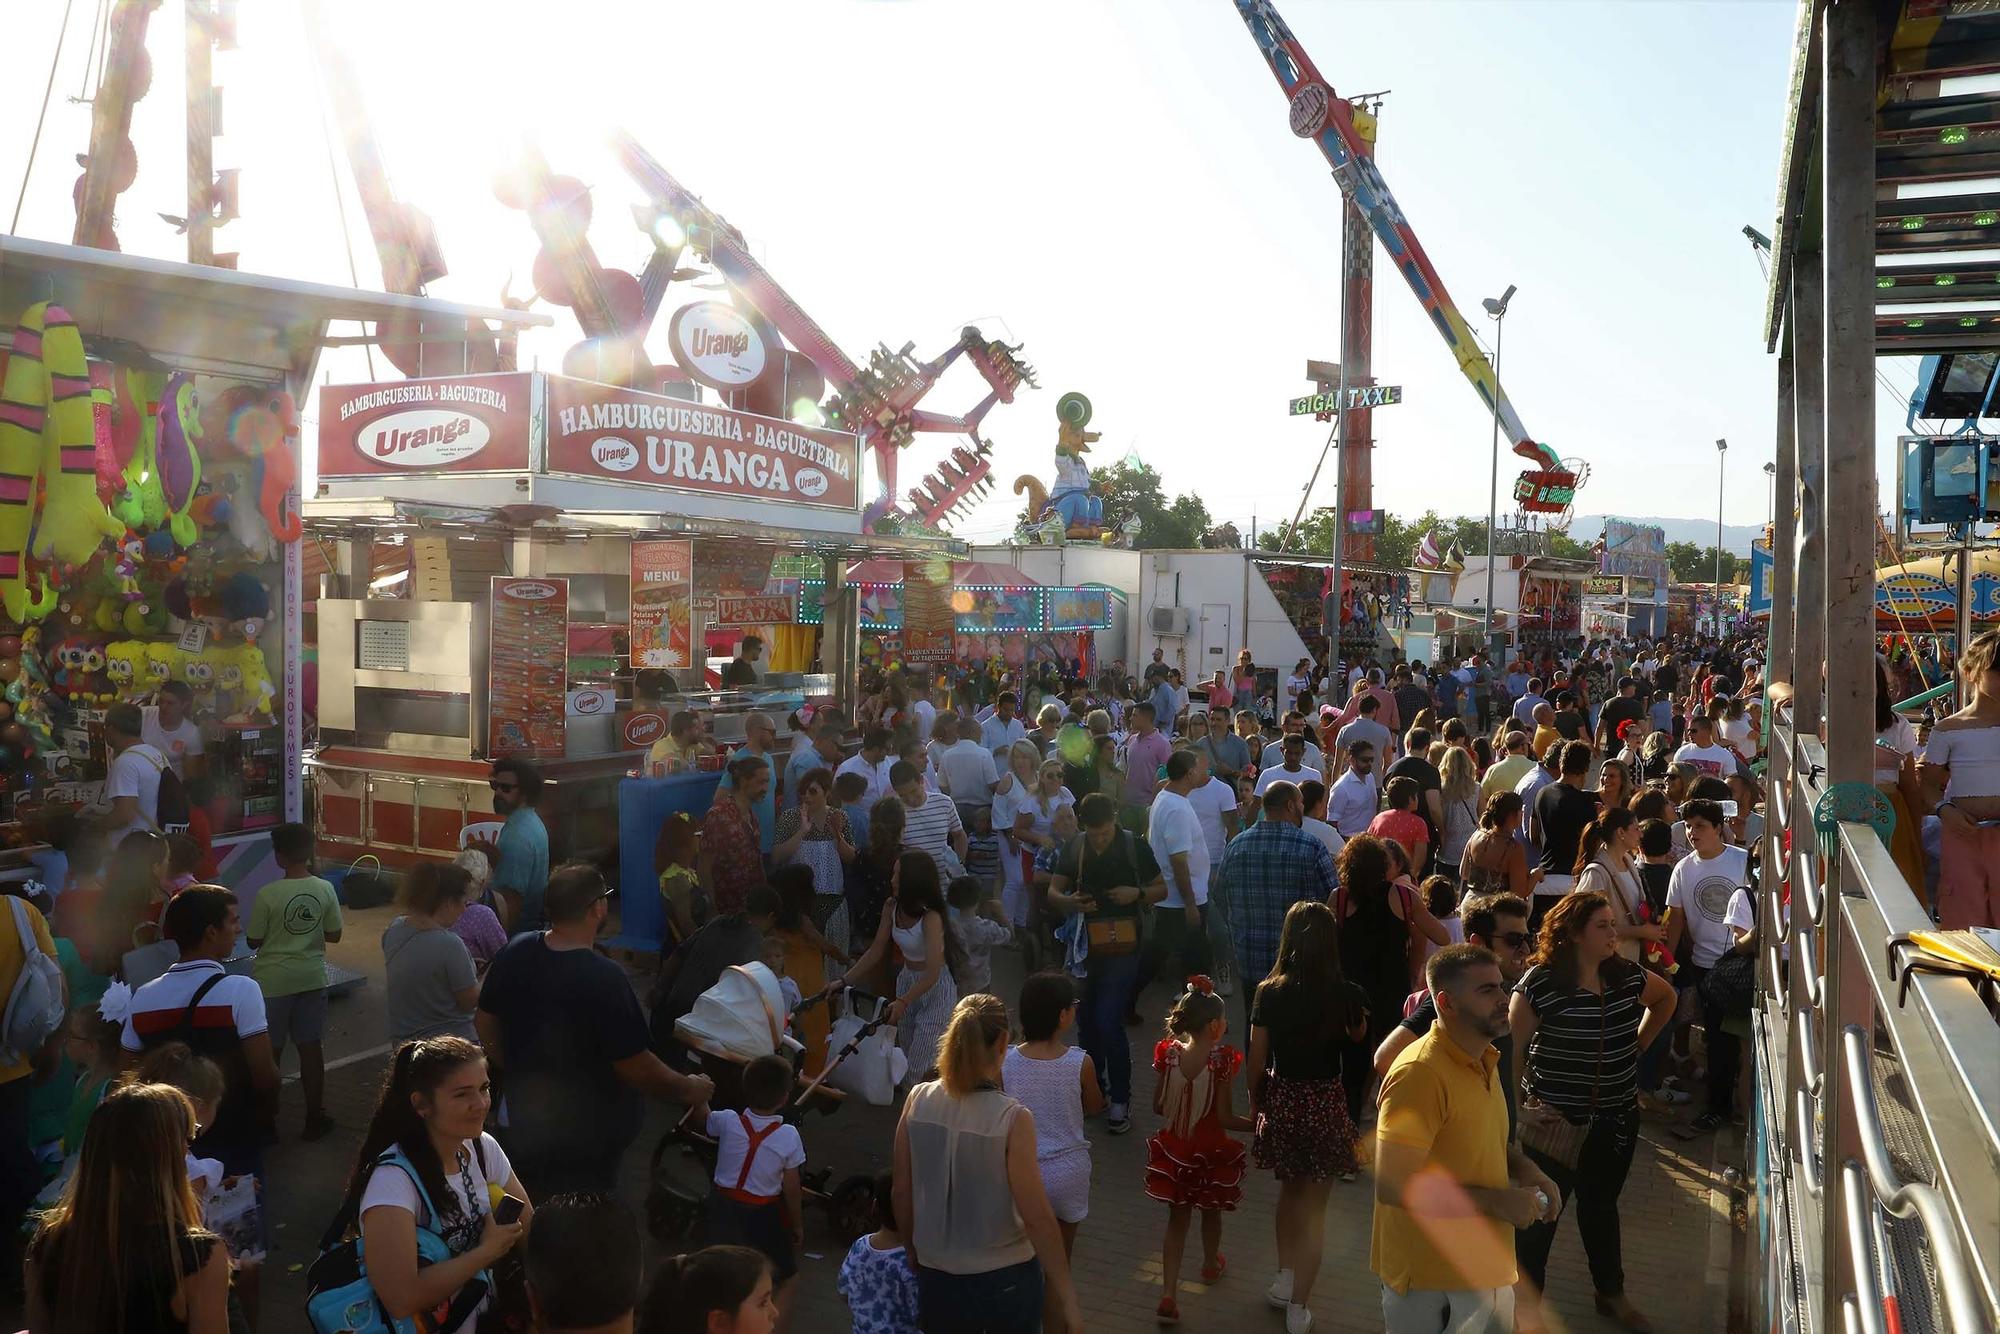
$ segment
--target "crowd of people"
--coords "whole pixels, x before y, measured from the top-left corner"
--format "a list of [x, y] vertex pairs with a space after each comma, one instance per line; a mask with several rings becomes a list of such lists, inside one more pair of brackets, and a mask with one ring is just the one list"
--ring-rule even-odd
[[[1291, 1334], [1310, 1329], [1328, 1193], [1374, 1163], [1372, 1259], [1388, 1330], [1469, 1330], [1496, 1313], [1535, 1330], [1560, 1215], [1576, 1215], [1598, 1309], [1629, 1330], [1653, 1327], [1625, 1294], [1618, 1200], [1646, 1116], [1698, 1136], [1736, 1116], [1756, 917], [1764, 711], [1786, 704], [1743, 643], [1640, 643], [1460, 665], [1301, 662], [1281, 676], [1240, 660], [1192, 689], [1160, 654], [1140, 671], [869, 679], [853, 712], [803, 709], [785, 722], [752, 712], [709, 811], [666, 819], [654, 855], [670, 938], [646, 1003], [598, 944], [612, 907], [599, 867], [551, 864], [535, 766], [503, 759], [491, 771], [498, 832], [449, 865], [414, 868], [382, 939], [392, 1060], [314, 1279], [316, 1295], [364, 1292], [384, 1316], [464, 1329], [784, 1330], [795, 1295], [806, 1144], [784, 1114], [794, 1084], [831, 1062], [823, 999], [847, 990], [880, 996], [909, 1068], [872, 1230], [852, 1244], [838, 1279], [858, 1332], [1082, 1328], [1068, 1260], [1090, 1208], [1092, 1119], [1112, 1136], [1133, 1128], [1140, 996], [1156, 980], [1172, 997], [1153, 1040], [1144, 1193], [1164, 1205], [1159, 1322], [1179, 1321], [1187, 1235], [1199, 1221], [1201, 1282], [1225, 1272], [1221, 1233], [1252, 1169], [1275, 1174], [1278, 1267], [1265, 1292]], [[21, 1273], [29, 1329], [219, 1330], [257, 1320], [264, 1149], [276, 1136], [284, 1049], [299, 1050], [300, 1135], [324, 1137], [325, 948], [342, 937], [343, 911], [303, 825], [270, 834], [280, 875], [243, 915], [236, 893], [201, 880], [201, 852], [147, 830], [69, 830], [60, 889], [0, 916], [0, 983], [59, 966], [57, 1026], [0, 1070], [6, 1186], [17, 1217], [43, 1194]], [[2000, 636], [1985, 634], [1960, 656], [1969, 704], [1919, 732], [1892, 710], [1893, 672], [1882, 662], [1877, 779], [1919, 836], [1892, 849], [1946, 925], [1993, 924], [2000, 862]], [[615, 1197], [649, 1097], [684, 1107], [715, 1153], [707, 1247], [640, 1278], [638, 1223]], [[754, 962], [781, 978], [799, 1057], [752, 1060], [722, 1095], [675, 1028], [729, 968]], [[1019, 983], [996, 995], [995, 953], [1019, 955]], [[165, 961], [129, 946], [143, 925], [171, 944]], [[674, 745], [708, 744], [677, 719]]]

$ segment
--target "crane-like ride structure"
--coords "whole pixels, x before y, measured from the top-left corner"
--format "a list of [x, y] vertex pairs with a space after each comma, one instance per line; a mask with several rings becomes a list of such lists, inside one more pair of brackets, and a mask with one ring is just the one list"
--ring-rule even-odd
[[[1580, 461], [1567, 463], [1550, 446], [1531, 437], [1499, 384], [1497, 374], [1452, 299], [1374, 161], [1370, 139], [1353, 103], [1336, 95], [1270, 0], [1234, 0], [1235, 6], [1289, 102], [1289, 122], [1294, 134], [1317, 144], [1347, 202], [1364, 219], [1454, 355], [1460, 369], [1498, 421], [1513, 450], [1533, 466], [1516, 481], [1515, 498], [1527, 513], [1559, 514], [1566, 511], [1587, 473]], [[1357, 350], [1350, 338], [1346, 359], [1367, 366], [1365, 340]]]

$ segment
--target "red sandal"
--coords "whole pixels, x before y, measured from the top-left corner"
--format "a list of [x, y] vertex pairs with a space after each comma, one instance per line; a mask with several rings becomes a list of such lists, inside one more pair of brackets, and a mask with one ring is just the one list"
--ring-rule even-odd
[[1211, 1285], [1219, 1281], [1226, 1271], [1228, 1266], [1227, 1258], [1219, 1253], [1213, 1266], [1203, 1266], [1200, 1275], [1202, 1283]]
[[1177, 1324], [1180, 1319], [1180, 1314], [1177, 1304], [1172, 1297], [1163, 1297], [1156, 1309], [1156, 1321], [1161, 1324]]

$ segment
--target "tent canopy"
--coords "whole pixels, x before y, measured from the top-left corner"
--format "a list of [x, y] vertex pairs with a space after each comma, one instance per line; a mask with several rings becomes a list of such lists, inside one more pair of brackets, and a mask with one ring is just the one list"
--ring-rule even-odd
[[[1034, 589], [1043, 586], [1014, 566], [995, 562], [959, 561], [951, 563], [951, 582], [955, 587], [1012, 590]], [[885, 559], [871, 559], [857, 562], [846, 571], [847, 583], [855, 584], [900, 585], [903, 581], [902, 562]]]

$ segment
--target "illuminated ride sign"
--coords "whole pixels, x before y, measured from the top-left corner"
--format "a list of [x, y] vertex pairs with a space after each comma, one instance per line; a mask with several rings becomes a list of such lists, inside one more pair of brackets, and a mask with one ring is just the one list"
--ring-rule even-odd
[[[1346, 389], [1346, 406], [1349, 410], [1397, 405], [1403, 401], [1403, 387], [1395, 385], [1374, 385], [1370, 386], [1351, 386]], [[1297, 416], [1331, 413], [1341, 407], [1341, 392], [1334, 390], [1288, 400], [1290, 415]]]
[[1522, 511], [1530, 513], [1559, 514], [1568, 509], [1573, 502], [1578, 479], [1574, 472], [1563, 469], [1526, 470], [1517, 477], [1513, 496]]

